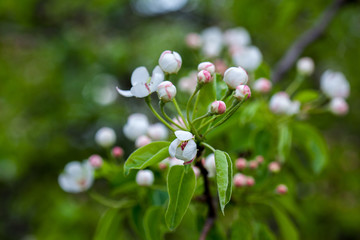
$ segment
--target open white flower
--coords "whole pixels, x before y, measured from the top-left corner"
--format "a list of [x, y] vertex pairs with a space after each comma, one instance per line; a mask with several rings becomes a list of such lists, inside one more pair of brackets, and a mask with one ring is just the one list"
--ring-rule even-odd
[[170, 144], [169, 148], [169, 152], [170, 156], [186, 161], [186, 162], [191, 161], [195, 158], [197, 151], [197, 146], [194, 140], [193, 141], [194, 135], [193, 137], [192, 133], [185, 131], [179, 130], [174, 132], [177, 138]]
[[94, 178], [94, 171], [89, 162], [88, 161], [84, 161], [83, 163], [76, 161], [72, 161], [74, 162], [70, 162], [66, 165], [63, 173], [59, 175], [58, 181], [60, 186], [64, 191], [72, 193], [77, 193], [82, 192], [87, 190], [92, 186]]
[[117, 91], [123, 96], [128, 97], [132, 97], [134, 96], [138, 98], [143, 98], [149, 95], [155, 91], [156, 91], [157, 87], [164, 79], [164, 74], [160, 67], [156, 66], [153, 71], [151, 78], [146, 68], [142, 66], [135, 69], [132, 74], [131, 79], [132, 88], [129, 90], [122, 90], [117, 87]]

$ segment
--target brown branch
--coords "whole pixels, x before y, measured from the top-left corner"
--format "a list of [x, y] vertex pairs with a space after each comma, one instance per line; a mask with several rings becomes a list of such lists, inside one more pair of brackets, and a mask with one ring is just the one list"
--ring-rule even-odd
[[349, 0], [335, 0], [324, 10], [323, 14], [322, 14], [311, 28], [300, 36], [291, 46], [285, 54], [279, 61], [276, 65], [275, 69], [272, 76], [272, 82], [279, 82], [282, 78], [289, 70], [302, 53], [306, 47], [319, 38], [324, 32], [338, 11], [345, 3], [349, 2]]

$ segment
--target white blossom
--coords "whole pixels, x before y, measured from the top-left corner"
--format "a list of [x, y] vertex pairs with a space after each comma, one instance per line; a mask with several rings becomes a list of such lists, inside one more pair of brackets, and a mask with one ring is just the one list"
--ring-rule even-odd
[[166, 140], [168, 137], [168, 131], [164, 124], [160, 123], [156, 123], [154, 124], [149, 126], [148, 131], [149, 132], [147, 132], [150, 138], [156, 141], [162, 140]]
[[144, 135], [148, 132], [149, 122], [147, 116], [143, 114], [139, 113], [136, 113], [129, 116], [127, 122], [123, 127], [123, 131], [126, 137], [131, 140], [135, 141], [139, 136]]
[[170, 156], [175, 157], [178, 159], [184, 160], [186, 162], [191, 161], [195, 158], [197, 151], [197, 146], [194, 140], [193, 141], [194, 135], [193, 137], [192, 133], [185, 131], [179, 130], [174, 132], [177, 138], [170, 144], [169, 148], [169, 152]]
[[95, 137], [95, 142], [99, 145], [105, 148], [110, 147], [115, 144], [116, 139], [116, 135], [115, 131], [111, 128], [107, 127], [102, 127], [96, 132]]
[[154, 180], [154, 175], [152, 171], [147, 169], [145, 170], [139, 170], [136, 176], [136, 181], [138, 185], [143, 186], [151, 186], [153, 184]]
[[342, 98], [347, 98], [349, 95], [350, 91], [350, 87], [349, 83], [342, 72], [335, 72], [331, 70], [326, 70], [322, 75], [320, 81], [320, 87], [324, 94], [331, 98], [339, 97]]
[[88, 161], [84, 161], [83, 163], [77, 161], [73, 161], [68, 163], [65, 167], [64, 172], [59, 175], [58, 180], [60, 186], [64, 191], [72, 193], [77, 193], [82, 192], [87, 190], [92, 186], [94, 179], [94, 171], [92, 167]]
[[248, 75], [246, 71], [241, 67], [231, 67], [227, 69], [224, 74], [224, 80], [230, 89], [236, 89], [237, 86], [246, 84], [248, 81]]
[[262, 62], [262, 54], [260, 50], [256, 47], [255, 46], [251, 46], [249, 47], [245, 47], [240, 49], [233, 54], [233, 61], [236, 65], [241, 66], [245, 69], [249, 71], [253, 71], [255, 70], [259, 67]]
[[161, 55], [159, 59], [159, 64], [162, 70], [167, 73], [171, 74], [173, 73], [177, 73], [180, 69], [182, 64], [182, 60], [180, 55], [176, 52], [175, 51], [165, 50]]

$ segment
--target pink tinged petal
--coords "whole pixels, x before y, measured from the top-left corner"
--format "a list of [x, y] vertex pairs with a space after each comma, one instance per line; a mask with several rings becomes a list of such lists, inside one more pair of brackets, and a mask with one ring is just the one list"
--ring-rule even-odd
[[179, 144], [180, 143], [178, 139], [176, 139], [170, 144], [169, 149], [169, 153], [171, 157], [175, 157], [177, 148]]
[[137, 84], [130, 89], [132, 90], [130, 90], [133, 95], [138, 98], [143, 98], [147, 96], [151, 93], [149, 87], [146, 83], [144, 84], [140, 83], [138, 84]]
[[146, 68], [142, 66], [143, 67], [139, 67], [134, 70], [131, 77], [131, 84], [134, 86], [139, 83], [146, 83], [148, 80], [150, 76]]
[[133, 95], [130, 90], [122, 90], [117, 87], [116, 88], [116, 89], [120, 95], [121, 95], [125, 97], [133, 97]]
[[191, 133], [187, 131], [177, 130], [179, 131], [175, 131], [175, 136], [181, 141], [186, 141], [192, 139], [193, 137], [192, 133]]
[[189, 140], [183, 151], [183, 157], [187, 159], [187, 160], [191, 160], [192, 159], [196, 156], [197, 150], [197, 146], [194, 140]]

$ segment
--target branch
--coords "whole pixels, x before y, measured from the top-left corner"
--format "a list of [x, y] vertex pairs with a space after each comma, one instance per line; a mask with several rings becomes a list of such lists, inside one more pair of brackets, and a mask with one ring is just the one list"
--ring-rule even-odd
[[274, 71], [272, 76], [272, 80], [274, 83], [280, 81], [282, 78], [289, 70], [302, 53], [306, 47], [319, 38], [324, 32], [338, 11], [346, 3], [350, 0], [335, 0], [324, 10], [323, 14], [322, 14], [311, 28], [300, 36], [291, 46], [285, 54], [280, 60], [277, 64]]

